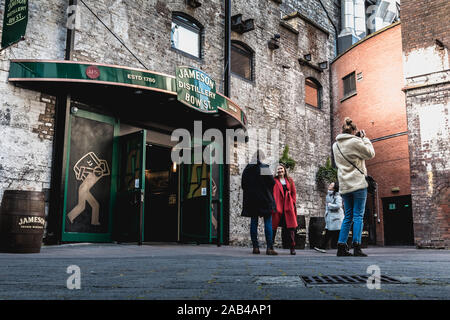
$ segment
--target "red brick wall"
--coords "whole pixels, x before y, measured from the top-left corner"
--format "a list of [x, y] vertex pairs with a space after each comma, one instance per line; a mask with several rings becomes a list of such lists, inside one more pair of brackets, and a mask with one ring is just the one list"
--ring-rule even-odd
[[403, 43], [403, 48], [406, 53], [416, 49], [429, 47], [433, 45], [436, 38], [448, 46], [450, 45], [450, 32], [449, 28], [450, 6], [450, 1], [446, 0], [401, 0], [401, 12]]
[[[359, 129], [365, 129], [367, 135], [371, 140], [408, 131], [407, 126], [405, 102], [405, 95], [402, 90], [404, 83], [402, 64], [402, 48], [401, 25], [396, 24], [369, 37], [336, 59], [332, 64], [333, 90], [333, 130], [334, 136], [340, 133], [343, 119], [348, 116], [352, 118]], [[378, 202], [381, 222], [377, 224], [377, 244], [384, 244], [382, 204], [381, 198], [405, 195], [410, 195], [410, 174], [408, 144], [407, 134], [373, 142], [376, 155], [374, 159], [366, 162], [369, 174], [375, 178], [379, 185], [379, 197]], [[356, 95], [342, 101], [343, 95], [343, 83], [342, 78], [354, 70], [357, 76], [362, 72], [362, 79], [356, 82]], [[400, 191], [395, 193], [390, 190], [394, 187], [399, 187]]]

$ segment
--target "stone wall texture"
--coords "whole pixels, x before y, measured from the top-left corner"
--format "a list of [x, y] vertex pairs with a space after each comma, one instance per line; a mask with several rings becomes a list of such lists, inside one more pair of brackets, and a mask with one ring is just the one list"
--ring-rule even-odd
[[[28, 24], [26, 35], [26, 39], [0, 52], [0, 199], [2, 198], [4, 190], [11, 189], [18, 190], [47, 191], [50, 187], [50, 180], [55, 103], [55, 99], [37, 92], [20, 88], [8, 83], [9, 63], [10, 59], [56, 59], [60, 60], [64, 59], [65, 37], [66, 33], [64, 28], [66, 4], [62, 1], [30, 1]], [[3, 25], [3, 20], [5, 0], [0, 0], [0, 25]]]
[[427, 247], [450, 247], [450, 145], [449, 141], [450, 73], [449, 61], [450, 27], [447, 21], [450, 14], [450, 2], [443, 0], [432, 0], [426, 2], [415, 0], [404, 0], [402, 4], [402, 37], [405, 80], [406, 103], [409, 135], [409, 147], [411, 174], [411, 185], [415, 241], [418, 246]]

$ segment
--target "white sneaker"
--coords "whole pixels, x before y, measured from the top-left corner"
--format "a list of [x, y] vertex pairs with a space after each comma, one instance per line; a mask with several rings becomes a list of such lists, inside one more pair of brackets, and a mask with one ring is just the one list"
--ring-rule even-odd
[[326, 253], [326, 251], [322, 249], [316, 247], [312, 248], [317, 251], [322, 253]]

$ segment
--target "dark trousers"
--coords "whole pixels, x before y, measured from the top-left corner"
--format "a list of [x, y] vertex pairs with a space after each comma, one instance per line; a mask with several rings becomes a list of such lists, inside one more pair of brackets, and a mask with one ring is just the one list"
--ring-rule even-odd
[[[268, 217], [264, 217], [264, 228], [267, 248], [273, 248], [272, 226], [272, 217], [270, 214]], [[250, 232], [253, 248], [259, 248], [258, 237], [258, 222], [259, 218], [257, 217], [251, 217]]]
[[[287, 228], [286, 223], [284, 212], [280, 220], [279, 226], [282, 227], [282, 238], [289, 238], [290, 242], [290, 248], [295, 248], [296, 243], [295, 242], [295, 228]], [[272, 229], [273, 239], [272, 237], [274, 243], [275, 240], [276, 234], [277, 233], [277, 229], [273, 230]], [[287, 236], [286, 237], [286, 232], [289, 235]]]
[[337, 244], [338, 239], [340, 230], [329, 230], [325, 229], [325, 234], [322, 238], [321, 244], [320, 245], [320, 249], [326, 249], [329, 241], [330, 241], [331, 238], [333, 244]]
[[[285, 238], [287, 238], [289, 237], [290, 242], [290, 246], [291, 248], [295, 248], [296, 243], [295, 242], [295, 228], [289, 228], [283, 227], [282, 230], [282, 237], [285, 237], [284, 233], [288, 233], [288, 237]], [[275, 241], [276, 233], [277, 233], [277, 229], [276, 229], [272, 231], [273, 235], [273, 242]]]

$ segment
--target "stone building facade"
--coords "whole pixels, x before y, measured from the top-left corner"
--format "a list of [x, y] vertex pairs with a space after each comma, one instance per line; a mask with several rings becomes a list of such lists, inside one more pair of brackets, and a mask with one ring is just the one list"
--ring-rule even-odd
[[[65, 37], [66, 33], [64, 27], [66, 18], [64, 14], [67, 5], [59, 1], [31, 1], [29, 5], [29, 26], [26, 35], [28, 39], [0, 52], [0, 199], [5, 189], [47, 191], [47, 195], [50, 187], [50, 183], [55, 104], [54, 98], [40, 93], [16, 87], [8, 83], [9, 61], [14, 58], [43, 59], [64, 59]], [[3, 12], [6, 2], [2, 0], [0, 4], [0, 23], [3, 24]]]
[[409, 132], [408, 140], [409, 146], [411, 174], [411, 187], [413, 210], [415, 240], [418, 245], [424, 247], [450, 247], [450, 211], [449, 207], [450, 199], [450, 158], [449, 127], [450, 85], [450, 56], [449, 52], [450, 38], [450, 27], [447, 21], [450, 14], [450, 2], [443, 0], [420, 1], [414, 0], [404, 0], [402, 4], [402, 38], [405, 81], [406, 106]]
[[[316, 186], [315, 176], [319, 166], [325, 163], [331, 149], [330, 114], [330, 70], [317, 68], [318, 63], [331, 61], [335, 56], [336, 28], [339, 24], [339, 3], [333, 0], [283, 1], [252, 1], [232, 1], [232, 15], [242, 14], [243, 19], [254, 19], [254, 30], [241, 34], [232, 31], [231, 40], [246, 44], [253, 52], [254, 79], [249, 81], [232, 74], [230, 98], [241, 106], [247, 117], [247, 128], [279, 130], [279, 144], [274, 149], [280, 151], [288, 144], [291, 156], [298, 162], [295, 170], [290, 173], [296, 183], [298, 213], [307, 217], [323, 216], [325, 193]], [[202, 70], [216, 80], [219, 93], [224, 91], [224, 1], [201, 1], [201, 6], [195, 9], [182, 0], [139, 0], [135, 1], [103, 0], [79, 2], [76, 9], [75, 37], [72, 60], [115, 65], [153, 70], [174, 76], [176, 66], [187, 65]], [[68, 4], [59, 0], [30, 1], [26, 39], [0, 53], [0, 197], [5, 189], [49, 190], [51, 180], [55, 105], [54, 97], [16, 86], [7, 81], [11, 59], [34, 59], [65, 60]], [[249, 245], [248, 219], [240, 217], [242, 198], [240, 179], [244, 165], [236, 160], [248, 155], [248, 144], [234, 144], [235, 162], [230, 165], [229, 218], [226, 227], [229, 232], [229, 243]], [[198, 60], [170, 48], [172, 14], [180, 11], [203, 25], [202, 55]], [[309, 77], [315, 79], [320, 85], [322, 100], [321, 109], [305, 104], [305, 80]], [[278, 34], [279, 49], [269, 49], [268, 42]], [[309, 64], [300, 64], [298, 58], [311, 53], [312, 59]], [[2, 11], [5, 1], [0, 0], [0, 7]], [[270, 139], [266, 149], [272, 150]], [[0, 11], [0, 25], [4, 12]], [[262, 228], [260, 234], [263, 240]]]

